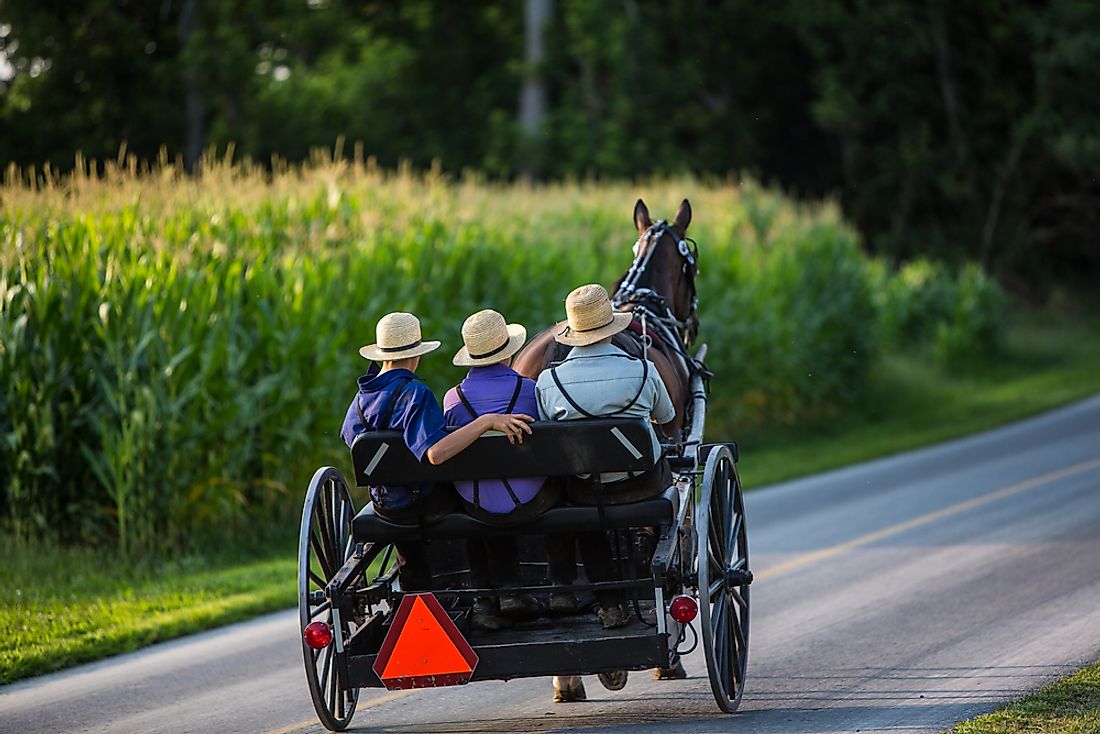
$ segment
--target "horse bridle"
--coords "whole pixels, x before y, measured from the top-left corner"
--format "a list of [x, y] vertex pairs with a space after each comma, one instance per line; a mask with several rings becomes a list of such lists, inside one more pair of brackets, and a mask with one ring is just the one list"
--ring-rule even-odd
[[[695, 283], [695, 278], [698, 272], [698, 245], [693, 239], [681, 236], [664, 219], [653, 224], [642, 233], [635, 244], [635, 258], [612, 298], [613, 305], [618, 311], [627, 305], [634, 305], [634, 311], [653, 320], [678, 336], [675, 342], [678, 347], [685, 343], [695, 317], [698, 302]], [[691, 295], [689, 311], [684, 320], [677, 318], [665, 298], [651, 289], [639, 286], [639, 282], [646, 272], [658, 241], [666, 234], [670, 235], [677, 244], [677, 250], [683, 261], [681, 271], [688, 279]]]

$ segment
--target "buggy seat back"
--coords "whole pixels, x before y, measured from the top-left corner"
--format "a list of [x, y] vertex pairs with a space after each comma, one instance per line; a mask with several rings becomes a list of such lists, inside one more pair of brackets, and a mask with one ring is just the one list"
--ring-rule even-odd
[[650, 429], [644, 418], [565, 421], [539, 421], [531, 424], [532, 434], [524, 436], [523, 444], [510, 444], [503, 434], [496, 432], [486, 433], [467, 448], [443, 464], [435, 465], [417, 459], [406, 447], [402, 434], [396, 431], [367, 432], [359, 435], [351, 448], [357, 486], [404, 485], [419, 483], [543, 476], [560, 476], [615, 471], [642, 472], [655, 465]]

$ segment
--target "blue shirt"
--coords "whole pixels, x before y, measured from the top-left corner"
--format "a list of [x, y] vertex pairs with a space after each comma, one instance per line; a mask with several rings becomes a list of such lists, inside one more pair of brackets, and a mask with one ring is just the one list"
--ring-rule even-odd
[[[350, 448], [357, 435], [366, 431], [401, 430], [406, 446], [421, 461], [427, 450], [446, 435], [444, 416], [434, 395], [420, 377], [406, 369], [394, 369], [381, 373], [370, 371], [358, 379], [359, 390], [349, 406], [342, 426], [341, 435]], [[399, 486], [370, 487], [372, 499], [379, 505], [387, 509], [398, 509], [410, 506], [416, 498], [411, 487]], [[379, 425], [392, 403], [393, 409], [387, 425]], [[416, 487], [423, 493], [431, 492], [432, 484]]]
[[[467, 399], [478, 415], [490, 413], [505, 413], [515, 392], [517, 380], [520, 380], [520, 390], [511, 412], [538, 417], [538, 408], [534, 381], [519, 374], [505, 364], [471, 367], [467, 376], [459, 385]], [[480, 480], [478, 484], [477, 502], [475, 503], [474, 481], [455, 481], [456, 489], [465, 500], [478, 505], [487, 512], [506, 515], [518, 507], [501, 480]], [[461, 402], [455, 387], [444, 396], [444, 415], [448, 426], [460, 427], [473, 421], [475, 417]], [[525, 504], [535, 497], [544, 482], [543, 476], [509, 479], [508, 483], [520, 504]]]

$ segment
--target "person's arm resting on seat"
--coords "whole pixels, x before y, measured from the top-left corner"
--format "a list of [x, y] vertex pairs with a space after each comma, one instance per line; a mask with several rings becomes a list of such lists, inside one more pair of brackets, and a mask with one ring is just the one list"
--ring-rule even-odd
[[531, 435], [532, 431], [528, 424], [535, 419], [525, 414], [486, 414], [479, 417], [472, 422], [448, 434], [428, 448], [425, 455], [430, 463], [434, 465], [442, 464], [466, 448], [487, 431], [495, 430], [505, 434], [511, 444], [522, 443], [524, 433]]

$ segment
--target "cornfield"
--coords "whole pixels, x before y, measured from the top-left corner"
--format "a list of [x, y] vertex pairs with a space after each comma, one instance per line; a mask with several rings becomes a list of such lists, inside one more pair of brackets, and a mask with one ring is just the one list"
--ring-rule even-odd
[[[914, 301], [903, 277], [862, 255], [856, 235], [831, 203], [797, 204], [755, 183], [683, 178], [608, 184], [575, 182], [536, 186], [491, 184], [471, 176], [454, 181], [437, 173], [383, 172], [369, 163], [317, 159], [305, 166], [259, 170], [247, 164], [211, 163], [196, 176], [184, 176], [166, 162], [143, 169], [133, 162], [81, 167], [67, 178], [9, 170], [0, 197], [0, 527], [13, 536], [117, 544], [123, 552], [177, 547], [201, 533], [280, 522], [298, 512], [300, 492], [316, 465], [349, 463], [338, 427], [364, 365], [356, 347], [373, 340], [373, 323], [388, 310], [408, 310], [420, 315], [426, 336], [443, 340], [444, 349], [421, 364], [437, 395], [463, 376], [448, 360], [460, 343], [459, 326], [468, 313], [490, 306], [535, 331], [562, 317], [564, 295], [578, 283], [611, 282], [631, 263], [633, 201], [642, 195], [655, 215], [671, 216], [682, 197], [690, 197], [696, 215], [689, 232], [700, 244], [701, 340], [709, 343], [714, 393], [712, 435], [770, 421], [790, 422], [836, 409], [860, 397], [882, 347], [905, 339]], [[967, 338], [957, 310], [948, 307], [939, 318]], [[996, 290], [981, 280], [980, 295]], [[955, 276], [937, 275], [952, 288]]]

